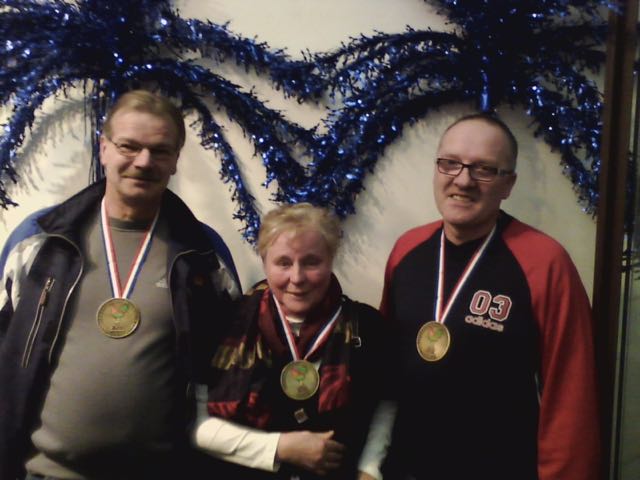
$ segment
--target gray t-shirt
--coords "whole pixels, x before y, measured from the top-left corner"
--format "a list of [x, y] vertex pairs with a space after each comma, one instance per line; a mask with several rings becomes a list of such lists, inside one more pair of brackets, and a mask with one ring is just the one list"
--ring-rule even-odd
[[[25, 465], [30, 473], [65, 478], [122, 478], [135, 462], [148, 461], [156, 455], [169, 455], [172, 447], [172, 428], [178, 396], [175, 363], [175, 340], [166, 268], [168, 254], [167, 227], [160, 217], [147, 255], [130, 298], [141, 312], [141, 320], [133, 334], [124, 338], [109, 338], [98, 327], [96, 313], [101, 303], [112, 297], [98, 211], [87, 225], [83, 275], [65, 320], [69, 327], [61, 345], [62, 350], [45, 398], [39, 424], [31, 436], [35, 451]], [[123, 288], [126, 283], [132, 261], [139, 248], [147, 226], [111, 219], [111, 231]]]

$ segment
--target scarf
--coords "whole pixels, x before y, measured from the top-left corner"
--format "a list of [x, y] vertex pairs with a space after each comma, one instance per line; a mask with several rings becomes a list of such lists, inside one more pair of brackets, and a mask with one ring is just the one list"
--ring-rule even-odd
[[209, 387], [208, 410], [210, 414], [260, 429], [268, 429], [276, 408], [294, 408], [303, 404], [306, 410], [319, 415], [337, 410], [349, 404], [351, 380], [349, 374], [349, 365], [351, 342], [353, 335], [353, 321], [349, 319], [350, 301], [342, 296], [342, 291], [336, 278], [333, 274], [326, 296], [308, 314], [296, 339], [298, 350], [303, 357], [319, 332], [335, 313], [342, 303], [343, 308], [325, 343], [318, 348], [308, 360], [312, 362], [321, 361], [319, 370], [320, 382], [318, 390], [314, 396], [304, 402], [286, 398], [276, 383], [282, 366], [293, 360], [271, 292], [264, 282], [242, 299], [236, 310], [230, 330], [213, 357]]

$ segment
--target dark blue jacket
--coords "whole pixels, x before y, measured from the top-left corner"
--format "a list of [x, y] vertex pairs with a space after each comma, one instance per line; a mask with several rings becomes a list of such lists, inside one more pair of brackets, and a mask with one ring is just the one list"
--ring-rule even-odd
[[[82, 279], [84, 259], [79, 246], [82, 225], [97, 208], [104, 194], [105, 184], [100, 181], [53, 208], [33, 215], [22, 223], [9, 238], [0, 257], [0, 448], [0, 480], [13, 480], [21, 475], [30, 440], [30, 435], [39, 416], [51, 374], [58, 358], [67, 324], [66, 311]], [[186, 393], [188, 384], [204, 380], [204, 372], [228, 314], [230, 297], [240, 291], [237, 276], [229, 251], [220, 237], [197, 220], [188, 208], [175, 194], [167, 191], [163, 197], [162, 214], [168, 223], [170, 233], [168, 271], [175, 331], [177, 368]], [[176, 422], [176, 442], [182, 441], [186, 431], [186, 417]]]

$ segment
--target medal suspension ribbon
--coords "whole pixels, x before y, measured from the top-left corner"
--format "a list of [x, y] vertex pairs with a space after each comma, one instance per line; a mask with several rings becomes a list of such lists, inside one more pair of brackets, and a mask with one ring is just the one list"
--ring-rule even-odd
[[98, 324], [103, 333], [111, 338], [125, 338], [134, 332], [140, 321], [140, 310], [128, 299], [132, 292], [141, 269], [145, 261], [150, 248], [151, 241], [159, 216], [159, 210], [156, 214], [149, 228], [142, 239], [127, 276], [124, 288], [122, 288], [115, 250], [109, 226], [108, 215], [104, 198], [101, 203], [101, 230], [107, 263], [112, 296], [99, 307], [96, 315]]
[[495, 225], [490, 233], [465, 267], [445, 305], [443, 306], [445, 277], [445, 234], [443, 229], [441, 234], [439, 256], [435, 309], [434, 316], [435, 320], [426, 322], [419, 330], [416, 339], [416, 345], [419, 355], [428, 362], [440, 361], [446, 354], [451, 344], [451, 335], [444, 323], [458, 295], [483, 254], [494, 235], [496, 230]]
[[287, 342], [293, 361], [289, 362], [283, 369], [281, 373], [281, 386], [285, 394], [289, 397], [295, 400], [305, 400], [312, 397], [318, 389], [320, 381], [319, 374], [315, 366], [307, 359], [325, 343], [334, 327], [342, 309], [342, 305], [340, 305], [329, 321], [325, 325], [318, 333], [306, 353], [302, 356], [299, 351], [295, 341], [295, 336], [287, 319], [277, 299], [273, 296], [274, 301], [282, 324]]
[[114, 246], [109, 225], [107, 210], [104, 197], [101, 204], [101, 221], [103, 241], [108, 265], [110, 283], [113, 297], [128, 299], [134, 287], [142, 265], [146, 259], [150, 246], [151, 241], [159, 215], [159, 210], [156, 214], [149, 228], [141, 241], [136, 254], [132, 262], [129, 273], [127, 277], [124, 289], [121, 286], [119, 270]]
[[480, 259], [494, 235], [497, 227], [495, 225], [480, 247], [476, 251], [458, 280], [443, 310], [444, 285], [445, 267], [445, 239], [444, 228], [441, 234], [439, 257], [438, 280], [436, 296], [435, 315], [435, 321], [444, 324], [447, 316], [454, 302], [466, 281]]
[[310, 347], [304, 356], [301, 355], [295, 341], [295, 336], [285, 315], [277, 299], [273, 296], [274, 301], [282, 324], [283, 326], [288, 346], [294, 361], [303, 360], [307, 359], [325, 342], [334, 326], [342, 309], [342, 305], [340, 305], [332, 317], [318, 333], [315, 338]]

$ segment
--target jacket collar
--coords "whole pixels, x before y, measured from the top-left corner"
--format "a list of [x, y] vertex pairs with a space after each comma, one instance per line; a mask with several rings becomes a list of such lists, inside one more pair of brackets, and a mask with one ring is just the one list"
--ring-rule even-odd
[[[55, 234], [64, 236], [76, 242], [80, 241], [82, 227], [90, 215], [96, 211], [105, 193], [106, 183], [104, 179], [87, 187], [51, 209], [37, 220], [40, 226], [47, 234]], [[207, 250], [211, 248], [211, 244], [200, 225], [200, 223], [187, 206], [176, 194], [167, 189], [163, 195], [161, 207], [161, 215], [166, 221], [169, 228], [170, 238], [177, 250], [193, 249], [198, 250]]]

